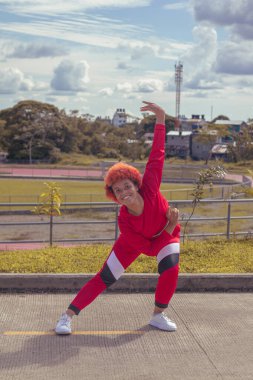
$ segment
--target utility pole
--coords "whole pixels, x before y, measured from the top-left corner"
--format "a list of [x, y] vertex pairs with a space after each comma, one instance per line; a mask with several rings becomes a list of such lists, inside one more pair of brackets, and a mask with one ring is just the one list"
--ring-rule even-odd
[[181, 90], [181, 86], [183, 79], [183, 65], [180, 61], [176, 64], [175, 65], [175, 75], [176, 93], [176, 105], [175, 116], [178, 121], [179, 125], [179, 131], [181, 135], [181, 126], [179, 121], [180, 119], [180, 100]]
[[210, 121], [214, 120], [213, 119], [213, 104], [211, 107], [211, 120]]

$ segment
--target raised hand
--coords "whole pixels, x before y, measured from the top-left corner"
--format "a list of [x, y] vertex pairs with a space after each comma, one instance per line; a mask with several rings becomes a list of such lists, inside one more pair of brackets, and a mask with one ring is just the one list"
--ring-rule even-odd
[[165, 124], [165, 112], [161, 107], [156, 104], [151, 102], [143, 101], [143, 103], [146, 103], [140, 109], [141, 112], [145, 112], [148, 111], [153, 112], [156, 116], [156, 123], [159, 124]]
[[179, 210], [176, 208], [169, 207], [166, 213], [166, 216], [169, 221], [169, 223], [165, 230], [171, 235], [175, 228], [178, 223], [179, 215]]

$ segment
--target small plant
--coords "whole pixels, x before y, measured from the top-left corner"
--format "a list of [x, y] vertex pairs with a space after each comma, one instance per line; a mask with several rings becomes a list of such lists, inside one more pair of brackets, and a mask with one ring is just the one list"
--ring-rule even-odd
[[212, 190], [213, 184], [213, 180], [216, 178], [220, 179], [224, 178], [226, 172], [222, 166], [217, 166], [201, 170], [198, 174], [198, 178], [196, 179], [195, 186], [192, 193], [191, 194], [193, 197], [192, 206], [192, 210], [190, 215], [186, 222], [184, 227], [183, 238], [183, 242], [184, 244], [184, 239], [187, 226], [196, 209], [197, 205], [203, 197], [204, 189], [204, 185], [209, 185], [210, 190]]
[[54, 182], [51, 182], [47, 183], [47, 182], [43, 184], [46, 185], [48, 191], [41, 194], [39, 198], [39, 204], [33, 210], [34, 213], [38, 215], [43, 215], [41, 214], [48, 215], [50, 218], [50, 237], [49, 235], [50, 246], [51, 248], [53, 241], [53, 218], [54, 216], [58, 216], [62, 215], [60, 210], [62, 197], [60, 191], [61, 190], [59, 186]]
[[[253, 197], [253, 187], [248, 187], [244, 186], [244, 188], [245, 192], [248, 197]], [[252, 179], [253, 179], [253, 171], [249, 170], [248, 171], [249, 173]]]

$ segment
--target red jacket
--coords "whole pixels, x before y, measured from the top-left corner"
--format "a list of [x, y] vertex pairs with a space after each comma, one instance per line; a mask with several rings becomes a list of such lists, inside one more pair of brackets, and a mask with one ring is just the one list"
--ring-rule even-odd
[[[160, 192], [160, 187], [162, 176], [165, 154], [165, 126], [160, 124], [156, 124], [154, 132], [154, 138], [150, 154], [143, 177], [141, 187], [139, 191], [144, 200], [144, 208], [142, 214], [138, 216], [135, 216], [129, 213], [127, 208], [125, 205], [121, 206], [118, 222], [121, 234], [120, 235], [114, 246], [114, 250], [128, 248], [131, 250], [149, 254], [152, 249], [152, 245], [157, 239], [161, 239], [160, 237], [154, 238], [152, 237], [161, 231], [162, 231], [167, 222], [166, 213], [168, 206], [168, 202]], [[169, 237], [177, 236], [179, 231], [179, 226], [173, 231], [173, 236], [165, 232], [161, 234], [161, 237], [165, 234]]]

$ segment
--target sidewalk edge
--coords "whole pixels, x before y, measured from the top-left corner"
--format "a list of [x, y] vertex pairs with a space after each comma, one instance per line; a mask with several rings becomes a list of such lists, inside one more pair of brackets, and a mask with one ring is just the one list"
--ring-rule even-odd
[[[87, 282], [95, 275], [93, 274], [45, 274], [41, 273], [33, 274], [24, 274], [0, 273], [0, 292], [4, 293], [21, 292], [76, 292]], [[202, 291], [215, 292], [219, 291], [226, 292], [253, 292], [253, 273], [241, 274], [185, 274], [183, 273], [179, 275], [177, 291], [188, 292], [204, 292]], [[156, 274], [125, 274], [112, 286], [107, 291], [112, 292], [148, 292], [155, 291], [158, 275]]]

